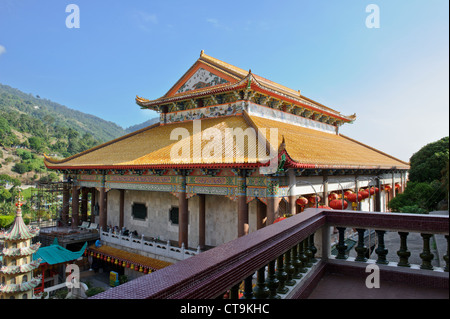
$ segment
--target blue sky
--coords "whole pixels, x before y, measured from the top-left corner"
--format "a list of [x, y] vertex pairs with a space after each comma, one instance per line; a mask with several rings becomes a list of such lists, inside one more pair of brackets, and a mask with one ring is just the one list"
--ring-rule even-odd
[[[294, 89], [300, 89], [304, 95], [348, 115], [356, 113], [358, 117], [354, 124], [342, 126], [342, 133], [406, 161], [422, 146], [449, 134], [449, 4], [447, 0], [413, 1], [350, 0], [210, 1], [140, 0], [126, 1], [44, 0], [0, 0], [0, 82], [30, 93], [36, 94], [72, 108], [98, 116], [126, 127], [142, 122], [158, 114], [140, 109], [133, 101], [136, 95], [151, 99], [161, 97], [198, 58], [201, 50], [212, 56]], [[66, 6], [73, 3], [80, 7], [80, 29], [66, 28]], [[380, 10], [380, 28], [367, 28], [365, 22], [369, 14], [365, 10], [369, 4], [376, 4]]]

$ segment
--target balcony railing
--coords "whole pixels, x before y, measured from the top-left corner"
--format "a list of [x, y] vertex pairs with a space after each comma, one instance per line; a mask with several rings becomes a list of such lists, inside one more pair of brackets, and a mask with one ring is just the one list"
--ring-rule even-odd
[[[308, 296], [325, 273], [329, 271], [365, 275], [366, 265], [375, 264], [382, 269], [385, 278], [407, 282], [412, 279], [435, 287], [448, 288], [448, 247], [449, 221], [448, 216], [425, 215], [309, 209], [304, 212], [249, 234], [145, 276], [141, 277], [92, 297], [98, 299], [148, 299], [201, 299], [218, 298], [228, 291], [230, 299], [239, 298], [239, 287], [244, 287], [243, 298], [304, 298]], [[431, 266], [430, 238], [431, 234], [445, 235], [447, 242], [447, 252], [444, 258], [446, 267], [440, 268]], [[409, 232], [421, 233], [423, 240], [423, 248], [420, 254], [421, 265], [413, 266], [409, 265], [409, 252], [407, 246]], [[384, 237], [385, 231], [395, 231], [399, 233], [400, 241], [396, 260], [387, 261]], [[375, 250], [376, 260], [367, 259], [363, 233], [368, 229], [375, 229], [378, 244]], [[344, 235], [346, 228], [355, 229], [359, 235], [356, 247], [356, 257], [348, 258]], [[337, 255], [331, 256], [331, 244], [332, 230], [335, 226], [338, 232]], [[256, 284], [252, 281], [256, 272]]]

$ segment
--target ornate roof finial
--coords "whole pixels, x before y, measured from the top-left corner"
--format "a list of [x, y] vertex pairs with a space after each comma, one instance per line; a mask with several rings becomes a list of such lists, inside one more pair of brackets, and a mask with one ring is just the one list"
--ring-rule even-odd
[[17, 199], [17, 203], [15, 204], [17, 208], [16, 211], [16, 216], [21, 216], [21, 207], [23, 204], [21, 201], [21, 191], [19, 188], [19, 193]]
[[204, 50], [201, 50], [200, 56], [201, 58], [204, 54]]

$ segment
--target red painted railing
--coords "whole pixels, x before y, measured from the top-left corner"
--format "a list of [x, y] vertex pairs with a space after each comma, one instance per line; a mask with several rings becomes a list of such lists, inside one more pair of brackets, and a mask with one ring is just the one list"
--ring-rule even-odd
[[[315, 209], [308, 209], [306, 211], [197, 255], [150, 274], [141, 277], [92, 297], [96, 299], [146, 299], [150, 298], [163, 299], [195, 299], [217, 298], [227, 291], [234, 289], [247, 278], [258, 272], [258, 280], [260, 284], [264, 285], [264, 270], [266, 266], [272, 264], [272, 275], [275, 261], [283, 260], [289, 262], [293, 258], [297, 258], [301, 252], [301, 244], [314, 238], [314, 243], [308, 242], [310, 248], [312, 243], [318, 249], [316, 257], [320, 260], [313, 265], [314, 273], [304, 280], [308, 284], [313, 284], [324, 272], [330, 260], [334, 258], [330, 256], [330, 245], [331, 227], [336, 225], [339, 229], [348, 228], [387, 230], [406, 232], [415, 232], [429, 234], [445, 234], [448, 240], [449, 228], [448, 216], [421, 215], [386, 213], [343, 211]], [[304, 297], [312, 289], [305, 284], [296, 292], [292, 294], [291, 298]], [[439, 275], [448, 283], [448, 246], [447, 249], [447, 270]], [[293, 267], [290, 263], [285, 269], [291, 268], [288, 273], [292, 272]], [[332, 263], [330, 267], [336, 270], [337, 264]], [[277, 264], [277, 270], [283, 269], [283, 265]], [[229, 293], [234, 297], [238, 294]], [[311, 260], [311, 251], [308, 256]]]

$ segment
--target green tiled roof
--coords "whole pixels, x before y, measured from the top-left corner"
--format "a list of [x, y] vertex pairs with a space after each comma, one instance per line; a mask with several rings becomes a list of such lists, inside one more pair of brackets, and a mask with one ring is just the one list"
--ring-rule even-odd
[[73, 252], [59, 245], [55, 237], [55, 240], [53, 244], [49, 246], [39, 248], [39, 249], [33, 256], [34, 261], [35, 259], [42, 258], [41, 264], [44, 263], [51, 265], [62, 263], [75, 260], [82, 256], [87, 246], [87, 243], [85, 243], [81, 250], [76, 252]]

